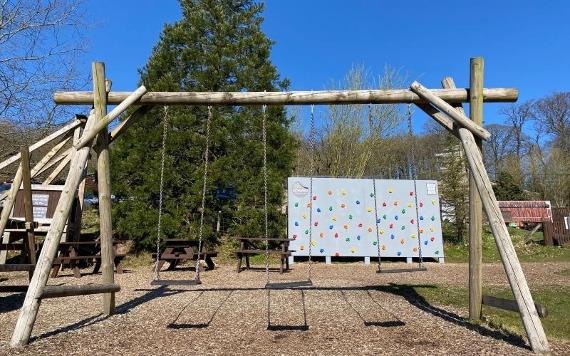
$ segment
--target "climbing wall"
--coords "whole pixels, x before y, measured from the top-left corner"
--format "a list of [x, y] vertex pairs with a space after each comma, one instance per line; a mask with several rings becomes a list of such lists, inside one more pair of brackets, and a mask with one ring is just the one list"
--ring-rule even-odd
[[423, 257], [443, 257], [443, 251], [437, 185], [435, 181], [416, 181], [416, 190], [413, 181], [398, 180], [347, 179], [331, 178], [313, 178], [312, 193], [310, 195], [310, 179], [306, 177], [291, 177], [288, 181], [288, 236], [292, 241], [290, 246], [294, 256], [307, 256], [309, 248], [309, 236], [312, 236], [312, 256], [335, 256], [376, 257], [379, 249], [382, 257], [418, 257], [421, 250]]

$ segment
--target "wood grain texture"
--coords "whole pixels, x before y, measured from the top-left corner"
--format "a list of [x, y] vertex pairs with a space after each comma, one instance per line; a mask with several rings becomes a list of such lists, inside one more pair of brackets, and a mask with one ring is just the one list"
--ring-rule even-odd
[[46, 286], [40, 298], [41, 299], [55, 298], [72, 296], [85, 295], [105, 293], [114, 293], [120, 291], [120, 286], [116, 284], [88, 284], [84, 285], [75, 285], [53, 286]]
[[[85, 174], [85, 164], [88, 160], [90, 147], [87, 147], [80, 150], [72, 152], [73, 157], [68, 175], [51, 224], [50, 229], [46, 235], [42, 249], [22, 307], [11, 339], [10, 346], [15, 347], [23, 346], [28, 343], [37, 315], [40, 303], [39, 299], [42, 295], [48, 279], [55, 256], [58, 250], [58, 246], [63, 232], [79, 185]], [[95, 121], [95, 117], [93, 113], [89, 118], [86, 125], [86, 132], [92, 131]]]
[[[425, 103], [426, 101], [408, 89], [390, 89], [388, 90], [339, 90], [317, 91], [267, 92], [151, 92], [147, 93], [134, 103], [138, 105], [280, 105], [325, 104], [385, 104], [408, 103]], [[74, 92], [55, 92], [54, 101], [58, 104], [67, 104], [76, 105], [93, 103], [93, 92], [85, 91], [78, 91]], [[515, 102], [518, 98], [518, 88], [486, 88], [484, 92], [484, 102]], [[450, 103], [469, 101], [469, 94], [466, 88], [461, 89], [434, 89], [430, 90], [434, 95]], [[108, 104], [119, 104], [132, 94], [131, 92], [110, 92], [108, 96]]]
[[144, 95], [147, 91], [144, 86], [140, 86], [136, 91], [132, 93], [128, 96], [121, 102], [109, 113], [100, 119], [98, 121], [94, 129], [84, 135], [74, 147], [77, 149], [83, 148], [84, 147], [95, 138], [96, 135], [107, 128], [110, 123]]
[[[27, 146], [23, 146], [20, 151], [21, 155], [22, 179], [24, 211], [26, 226], [25, 253], [26, 252], [28, 263], [35, 265], [36, 263], [36, 256], [34, 228], [33, 206], [32, 199], [31, 174], [30, 167], [30, 153]], [[34, 271], [29, 271], [30, 279], [32, 276]]]
[[[97, 181], [98, 187], [99, 209], [100, 240], [101, 244], [101, 266], [103, 283], [110, 285], [114, 283], [114, 262], [112, 234], [110, 164], [109, 151], [109, 136], [107, 133], [107, 126], [103, 125], [101, 132], [97, 137], [97, 141], [95, 147], [97, 154]], [[101, 124], [105, 122], [107, 113], [107, 96], [105, 74], [105, 65], [101, 62], [94, 62], [92, 66], [93, 87], [95, 92], [94, 109], [97, 122], [96, 129], [101, 127]], [[115, 294], [111, 292], [103, 294], [103, 313], [106, 315], [112, 315], [115, 307]]]
[[[41, 147], [61, 137], [78, 126], [83, 124], [82, 120], [76, 118], [72, 121], [56, 131], [37, 142], [29, 146], [29, 152], [31, 153]], [[20, 160], [21, 156], [19, 153], [0, 163], [0, 170]]]
[[[482, 245], [483, 223], [483, 208], [474, 177], [471, 173], [469, 176], [469, 295], [469, 314], [471, 320], [476, 321], [481, 320], [482, 306]], [[482, 57], [471, 58], [470, 65], [470, 117], [473, 122], [479, 126], [483, 126], [483, 86], [484, 64]], [[475, 138], [479, 151], [482, 155], [482, 139]]]

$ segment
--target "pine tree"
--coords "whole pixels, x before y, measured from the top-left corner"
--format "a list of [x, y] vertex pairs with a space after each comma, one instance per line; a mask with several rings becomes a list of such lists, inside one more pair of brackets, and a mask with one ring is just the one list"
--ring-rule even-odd
[[[286, 89], [289, 83], [281, 78], [269, 58], [272, 43], [261, 31], [263, 5], [250, 0], [180, 0], [183, 18], [174, 24], [165, 26], [158, 42], [146, 66], [140, 71], [141, 81], [150, 91], [272, 91]], [[245, 107], [220, 106], [212, 108], [213, 116], [211, 125], [210, 158], [205, 215], [205, 236], [212, 239], [217, 213], [221, 210], [227, 233], [234, 235], [261, 237], [263, 232], [262, 116], [260, 107], [251, 106]], [[149, 248], [155, 241], [158, 210], [163, 109], [157, 106], [129, 129], [112, 149], [113, 190], [120, 199], [114, 210], [114, 220], [119, 234], [134, 240], [138, 248]], [[204, 169], [203, 165], [207, 108], [195, 106], [170, 106], [168, 110], [168, 134], [165, 166], [163, 234], [168, 237], [196, 239], [197, 235]], [[285, 218], [278, 212], [283, 200], [286, 178], [291, 173], [295, 141], [288, 130], [290, 122], [283, 107], [273, 106], [267, 109], [267, 127], [269, 178], [269, 208], [270, 234], [284, 234]], [[223, 189], [235, 191], [235, 200], [220, 200], [215, 193]]]
[[498, 200], [515, 201], [520, 200], [524, 200], [525, 196], [524, 192], [513, 176], [509, 173], [504, 171], [500, 171], [497, 176], [497, 180], [495, 185], [493, 189]]

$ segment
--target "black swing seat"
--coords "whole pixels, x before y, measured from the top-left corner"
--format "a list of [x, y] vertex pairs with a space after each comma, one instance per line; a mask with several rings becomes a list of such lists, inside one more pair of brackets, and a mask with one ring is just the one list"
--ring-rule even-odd
[[193, 279], [194, 280], [155, 280], [151, 281], [150, 285], [167, 286], [187, 286], [200, 285], [201, 281]]
[[280, 282], [268, 283], [265, 285], [265, 289], [297, 289], [310, 288], [314, 287], [312, 282], [311, 280], [307, 280], [305, 281], [300, 281]]
[[412, 268], [396, 269], [379, 269], [378, 268], [377, 273], [406, 273], [423, 272], [427, 271], [427, 268], [423, 266], [419, 266], [421, 267]]

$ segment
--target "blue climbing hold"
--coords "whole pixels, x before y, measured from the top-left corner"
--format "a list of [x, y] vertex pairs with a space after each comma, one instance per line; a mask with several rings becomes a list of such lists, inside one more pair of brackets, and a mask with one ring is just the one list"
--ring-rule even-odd
[[393, 234], [392, 233], [390, 237], [392, 240], [395, 239], [395, 235]]
[[294, 224], [296, 225], [294, 226], [299, 226], [299, 224], [296, 220]]
[[332, 230], [333, 229], [333, 225], [329, 225], [329, 229]]
[[358, 201], [357, 199], [356, 204], [359, 205], [360, 203], [359, 199]]
[[320, 214], [321, 210], [320, 208], [319, 208], [317, 208], [317, 212], [319, 212]]

